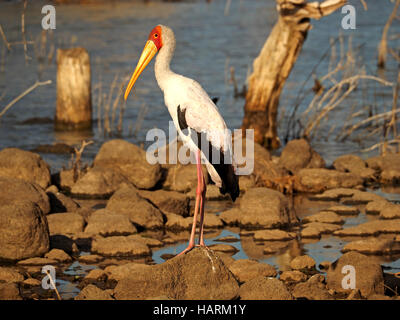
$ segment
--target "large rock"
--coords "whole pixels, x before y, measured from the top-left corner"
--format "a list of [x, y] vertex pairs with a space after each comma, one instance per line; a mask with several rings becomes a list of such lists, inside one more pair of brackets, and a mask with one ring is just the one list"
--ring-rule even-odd
[[332, 263], [327, 271], [327, 285], [329, 289], [333, 289], [337, 292], [350, 292], [352, 289], [343, 289], [342, 282], [346, 274], [342, 273], [343, 267], [348, 266], [354, 267], [355, 273], [355, 288], [360, 290], [362, 296], [367, 297], [370, 295], [375, 293], [380, 294], [384, 294], [384, 282], [382, 269], [380, 265], [364, 255], [356, 252], [351, 251], [343, 255], [333, 263]]
[[252, 279], [256, 278], [260, 276], [269, 277], [276, 277], [277, 273], [274, 267], [268, 264], [263, 263], [259, 263], [259, 262], [255, 260], [245, 259], [240, 259], [232, 263], [229, 267], [229, 269], [235, 276], [240, 283], [246, 282]]
[[307, 255], [301, 255], [303, 256], [298, 256], [293, 259], [290, 264], [290, 266], [293, 270], [297, 270], [314, 269], [316, 264], [314, 259], [311, 257]]
[[333, 163], [334, 168], [339, 171], [344, 172], [350, 172], [355, 174], [359, 176], [365, 180], [374, 180], [376, 172], [374, 169], [368, 168], [366, 162], [359, 157], [355, 155], [343, 155], [336, 159]]
[[234, 277], [221, 260], [215, 255], [213, 251], [201, 248], [195, 248], [187, 254], [173, 258], [161, 264], [140, 268], [134, 268], [129, 275], [130, 276], [120, 280], [114, 290], [114, 297], [118, 299], [142, 299], [154, 297], [158, 297], [162, 295], [170, 297], [174, 299], [196, 299], [227, 300], [235, 299], [238, 295], [238, 284]]
[[285, 285], [282, 281], [275, 278], [269, 278], [262, 276], [260, 276], [248, 281], [241, 285], [239, 293], [242, 300], [292, 300], [293, 298]]
[[6, 205], [0, 206], [0, 259], [13, 260], [18, 260], [41, 255], [45, 253], [49, 250], [49, 230], [46, 218], [39, 207], [39, 206], [29, 201], [19, 201]]
[[93, 240], [92, 245], [92, 252], [98, 254], [105, 256], [147, 256], [151, 254], [151, 251], [147, 245], [142, 242], [128, 236], [113, 236], [105, 238], [101, 237], [97, 237]]
[[178, 192], [161, 190], [154, 191], [140, 190], [139, 193], [140, 196], [148, 200], [165, 214], [168, 213], [172, 213], [180, 215], [185, 217], [188, 216], [190, 207], [190, 200], [188, 196]]
[[352, 173], [348, 173], [332, 170], [322, 168], [318, 168], [310, 169], [307, 168], [299, 170], [297, 174], [298, 180], [295, 187], [298, 191], [307, 192], [321, 192], [327, 189], [340, 188], [352, 188], [356, 186], [362, 185], [363, 181], [361, 177], [357, 175]]
[[[193, 189], [197, 187], [197, 168], [195, 164], [181, 165], [183, 164], [177, 164], [170, 167], [167, 173], [166, 178], [163, 184], [163, 188], [173, 191], [184, 193], [188, 192]], [[203, 166], [203, 173], [207, 172], [205, 166]], [[206, 177], [207, 180], [207, 174]]]
[[85, 222], [82, 216], [75, 212], [68, 212], [64, 213], [49, 214], [47, 218], [49, 226], [50, 234], [54, 235], [58, 234], [63, 235], [75, 234], [83, 231]]
[[38, 205], [43, 213], [46, 214], [50, 212], [50, 204], [49, 199], [47, 195], [41, 187], [36, 184], [23, 181], [23, 180], [4, 177], [0, 177], [0, 205], [7, 205], [21, 200], [25, 200], [30, 201]]
[[72, 186], [71, 190], [71, 194], [77, 197], [90, 198], [106, 198], [112, 195], [115, 191], [124, 186], [130, 185], [131, 184], [127, 178], [123, 174], [117, 170], [111, 168], [95, 167], [88, 170], [88, 172], [84, 175]]
[[242, 227], [273, 228], [279, 228], [288, 225], [290, 221], [288, 205], [288, 202], [285, 196], [281, 192], [266, 188], [254, 188], [248, 190], [240, 201], [240, 208], [241, 212], [240, 223]]
[[140, 196], [135, 188], [131, 187], [124, 187], [115, 192], [108, 202], [106, 208], [109, 211], [118, 214], [124, 214], [129, 216], [131, 222], [146, 229], [161, 228], [164, 222], [161, 211], [145, 199]]
[[104, 143], [100, 149], [94, 161], [94, 168], [98, 167], [109, 168], [117, 170], [138, 188], [143, 189], [151, 189], [156, 185], [162, 176], [161, 167], [159, 164], [150, 165], [146, 158], [146, 151], [133, 144], [123, 140], [116, 139]]
[[280, 157], [280, 164], [285, 168], [291, 172], [296, 173], [299, 169], [308, 168], [325, 168], [325, 162], [321, 156], [313, 150], [307, 141], [303, 139], [297, 139], [289, 142], [284, 148]]
[[101, 209], [96, 211], [89, 217], [87, 225], [85, 229], [85, 233], [94, 234], [99, 234], [105, 237], [109, 236], [122, 235], [127, 235], [132, 234], [137, 232], [136, 228], [130, 221], [128, 216], [123, 214], [116, 214], [112, 213], [105, 209]]
[[0, 176], [11, 178], [18, 178], [29, 182], [38, 184], [40, 187], [45, 188], [50, 185], [51, 179], [50, 170], [48, 164], [37, 154], [19, 149], [15, 148], [6, 148], [0, 151]]

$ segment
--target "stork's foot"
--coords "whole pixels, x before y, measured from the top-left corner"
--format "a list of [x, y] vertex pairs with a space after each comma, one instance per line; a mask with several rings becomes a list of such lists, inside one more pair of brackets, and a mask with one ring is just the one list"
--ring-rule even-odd
[[188, 247], [184, 250], [175, 256], [180, 256], [187, 253], [192, 250], [195, 246], [194, 243], [189, 243]]

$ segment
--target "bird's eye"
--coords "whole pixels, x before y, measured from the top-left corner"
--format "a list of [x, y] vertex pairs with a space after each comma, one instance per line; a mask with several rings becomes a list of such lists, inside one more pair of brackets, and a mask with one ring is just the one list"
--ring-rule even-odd
[[154, 38], [157, 38], [158, 36], [158, 34], [156, 32], [154, 35]]

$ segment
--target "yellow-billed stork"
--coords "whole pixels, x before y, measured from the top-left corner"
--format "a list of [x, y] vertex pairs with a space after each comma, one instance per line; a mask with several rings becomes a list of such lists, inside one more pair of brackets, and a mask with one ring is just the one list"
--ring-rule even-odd
[[196, 156], [198, 186], [196, 190], [196, 198], [192, 229], [188, 247], [179, 254], [189, 252], [195, 245], [195, 238], [197, 219], [200, 211], [199, 246], [205, 246], [203, 234], [204, 226], [204, 206], [206, 190], [206, 185], [201, 164], [204, 163], [212, 180], [220, 190], [222, 194], [229, 193], [233, 202], [238, 197], [239, 193], [238, 177], [235, 164], [232, 156], [231, 137], [225, 123], [216, 106], [198, 82], [173, 72], [170, 68], [170, 62], [173, 56], [176, 42], [173, 31], [166, 26], [158, 25], [151, 31], [143, 51], [125, 92], [125, 101], [139, 76], [154, 56], [158, 53], [155, 64], [155, 76], [159, 86], [164, 94], [164, 99], [175, 126], [183, 141]]

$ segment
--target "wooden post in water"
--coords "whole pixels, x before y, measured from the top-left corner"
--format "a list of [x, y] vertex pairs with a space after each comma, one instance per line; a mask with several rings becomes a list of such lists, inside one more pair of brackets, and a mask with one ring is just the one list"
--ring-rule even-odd
[[56, 130], [73, 129], [86, 129], [91, 128], [92, 124], [91, 82], [91, 78], [90, 59], [89, 54], [85, 48], [72, 48], [70, 49], [58, 49], [57, 54], [57, 102], [55, 120], [55, 126]]

